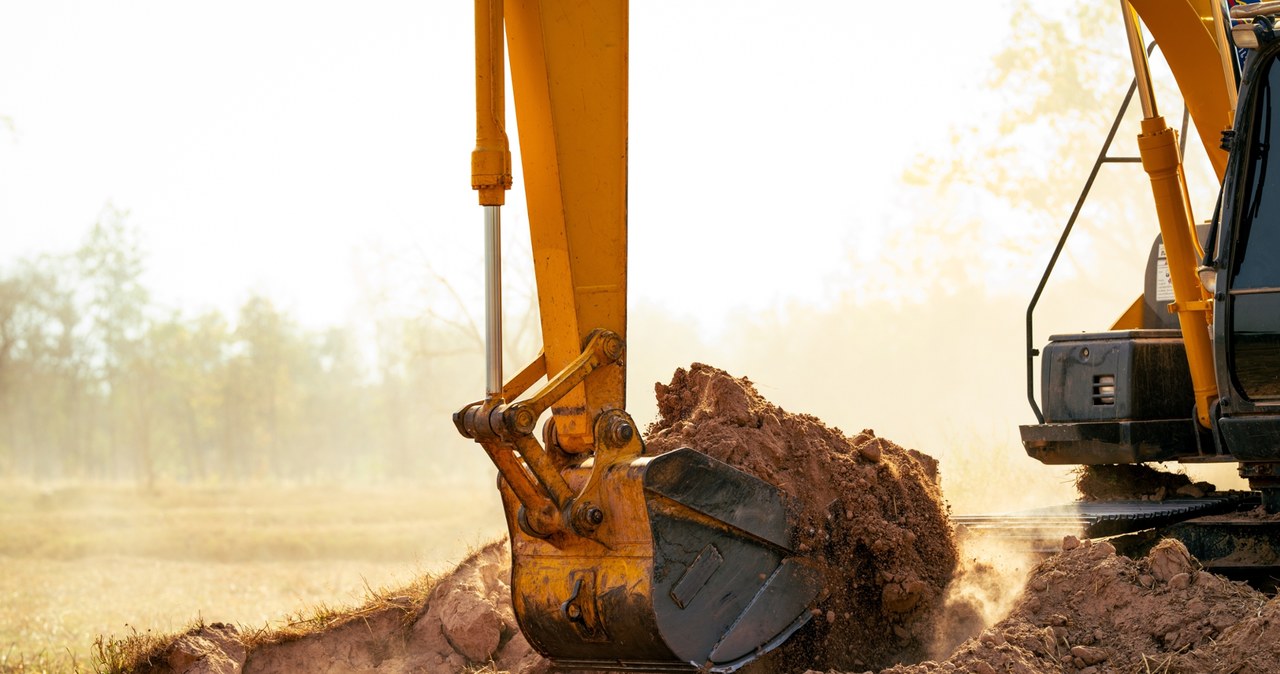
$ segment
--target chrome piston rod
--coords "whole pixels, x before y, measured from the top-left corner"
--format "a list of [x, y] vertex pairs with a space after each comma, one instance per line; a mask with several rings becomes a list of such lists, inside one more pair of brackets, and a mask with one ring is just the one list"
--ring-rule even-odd
[[500, 206], [486, 204], [484, 208], [485, 218], [485, 318], [486, 333], [485, 338], [486, 360], [486, 400], [492, 400], [500, 397], [503, 386], [502, 335], [501, 230]]

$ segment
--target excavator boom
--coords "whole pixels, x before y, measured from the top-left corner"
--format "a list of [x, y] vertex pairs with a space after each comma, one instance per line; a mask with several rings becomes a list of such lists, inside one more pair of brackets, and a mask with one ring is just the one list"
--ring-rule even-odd
[[[476, 0], [477, 145], [472, 157], [472, 184], [486, 213], [487, 396], [453, 415], [458, 431], [482, 445], [500, 472], [499, 486], [512, 543], [512, 602], [523, 634], [538, 651], [562, 668], [656, 671], [732, 671], [781, 643], [810, 618], [809, 608], [822, 583], [817, 567], [797, 554], [796, 509], [780, 489], [687, 447], [651, 457], [625, 407], [627, 240], [627, 134], [628, 4], [625, 0]], [[509, 51], [543, 339], [543, 353], [508, 381], [501, 375], [500, 210], [513, 179], [504, 116], [503, 46]], [[539, 440], [537, 422], [549, 411]]]

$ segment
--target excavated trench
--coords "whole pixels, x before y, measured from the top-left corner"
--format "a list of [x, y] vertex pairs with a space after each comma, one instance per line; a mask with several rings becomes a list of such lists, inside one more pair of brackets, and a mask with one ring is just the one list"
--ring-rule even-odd
[[[1180, 543], [1165, 540], [1139, 561], [1117, 555], [1110, 543], [1066, 538], [1061, 552], [1039, 563], [1008, 596], [990, 627], [972, 597], [956, 589], [999, 575], [990, 565], [962, 565], [937, 482], [937, 463], [865, 430], [851, 437], [809, 415], [786, 412], [761, 397], [749, 381], [697, 363], [657, 389], [660, 417], [647, 433], [648, 454], [691, 446], [780, 487], [802, 503], [806, 552], [823, 566], [826, 584], [812, 608], [815, 618], [783, 647], [743, 670], [751, 674], [879, 671], [895, 674], [934, 672], [1083, 672], [1280, 672], [1280, 601], [1202, 570]], [[316, 633], [250, 644], [230, 626], [210, 625], [178, 638], [135, 671], [204, 673], [225, 672], [547, 672], [548, 666], [519, 634], [511, 608], [508, 547], [500, 540], [480, 550], [441, 578], [423, 600], [385, 598]]]

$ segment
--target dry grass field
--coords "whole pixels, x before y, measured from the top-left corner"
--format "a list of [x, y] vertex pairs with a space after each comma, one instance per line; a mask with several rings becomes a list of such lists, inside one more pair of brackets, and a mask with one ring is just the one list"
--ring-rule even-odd
[[95, 637], [178, 631], [197, 619], [235, 623], [250, 629], [285, 624], [290, 616], [322, 606], [360, 603], [368, 590], [405, 583], [416, 575], [438, 571], [460, 560], [468, 550], [504, 532], [496, 490], [437, 487], [407, 488], [282, 487], [277, 485], [217, 487], [163, 487], [150, 491], [114, 486], [35, 487], [3, 484], [0, 493], [0, 672], [94, 672], [93, 647]]

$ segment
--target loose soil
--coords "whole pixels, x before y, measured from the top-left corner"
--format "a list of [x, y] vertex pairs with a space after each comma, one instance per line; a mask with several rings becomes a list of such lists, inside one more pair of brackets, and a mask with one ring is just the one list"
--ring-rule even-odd
[[[800, 501], [805, 517], [807, 551], [824, 565], [828, 585], [813, 607], [815, 619], [778, 652], [747, 668], [754, 674], [883, 670], [881, 674], [976, 673], [1231, 672], [1280, 674], [1280, 601], [1202, 570], [1180, 542], [1164, 540], [1139, 561], [1120, 556], [1108, 542], [1065, 538], [1060, 552], [1037, 564], [1012, 598], [998, 586], [999, 569], [978, 562], [957, 570], [957, 553], [936, 482], [936, 463], [865, 431], [850, 437], [810, 416], [788, 413], [761, 398], [750, 382], [697, 363], [658, 388], [661, 417], [648, 431], [648, 452], [656, 453], [690, 445], [779, 486]], [[275, 635], [239, 634], [227, 625], [205, 625], [153, 650], [136, 672], [358, 672], [509, 672], [545, 674], [549, 668], [520, 635], [511, 609], [509, 552], [505, 542], [494, 542], [421, 591], [381, 597], [360, 609], [330, 617], [315, 629]], [[964, 599], [954, 588], [964, 585], [983, 589], [991, 605]], [[992, 625], [991, 609], [1004, 616]]]
[[1092, 674], [1104, 672], [1280, 672], [1280, 603], [1244, 585], [1201, 570], [1179, 541], [1163, 540], [1145, 558], [1136, 561], [1116, 554], [1110, 543], [1066, 538], [1061, 553], [1047, 559], [1034, 570], [1010, 615], [961, 645], [948, 659], [892, 668], [881, 674], [919, 674], [937, 672], [1020, 672], [1026, 674], [1077, 672]]
[[1188, 475], [1158, 470], [1144, 464], [1117, 464], [1113, 465], [1083, 465], [1077, 473], [1076, 485], [1083, 499], [1093, 501], [1103, 501], [1125, 499], [1136, 499], [1162, 501], [1168, 498], [1188, 497], [1199, 498], [1216, 490], [1215, 485], [1207, 482], [1192, 483]]
[[816, 617], [760, 667], [762, 671], [791, 671], [808, 667], [876, 667], [924, 656], [932, 642], [946, 587], [957, 566], [957, 552], [936, 478], [937, 463], [922, 454], [912, 453], [866, 429], [851, 438], [810, 415], [790, 413], [764, 399], [747, 378], [736, 378], [716, 368], [698, 363], [676, 371], [670, 385], [656, 385], [660, 418], [647, 431], [646, 452], [659, 453], [688, 446], [736, 467], [782, 489], [801, 504], [805, 529], [801, 548], [821, 565], [827, 583], [812, 611]]
[[312, 672], [335, 674], [403, 674], [423, 672], [464, 672], [488, 666], [490, 671], [539, 672], [546, 668], [541, 658], [531, 649], [516, 626], [510, 598], [510, 553], [506, 541], [497, 541], [478, 550], [442, 578], [424, 580], [429, 588], [409, 587], [403, 594], [387, 593], [356, 609], [325, 615], [269, 633], [240, 632], [233, 626], [217, 623], [196, 626], [187, 633], [149, 648], [120, 670], [140, 674], [236, 674], [243, 671], [264, 674], [294, 674]]

